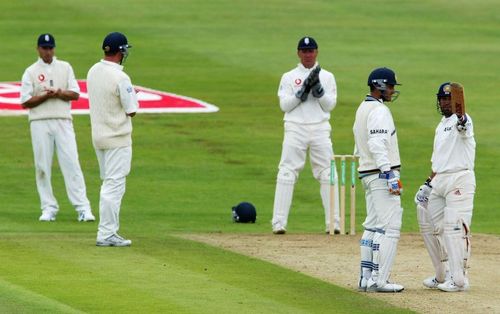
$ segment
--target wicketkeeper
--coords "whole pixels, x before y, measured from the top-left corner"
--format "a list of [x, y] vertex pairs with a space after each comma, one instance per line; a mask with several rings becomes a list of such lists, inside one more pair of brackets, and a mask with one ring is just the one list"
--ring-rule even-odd
[[[333, 153], [331, 137], [330, 114], [336, 104], [337, 95], [335, 78], [333, 74], [321, 68], [316, 61], [318, 53], [318, 45], [312, 37], [304, 37], [298, 42], [297, 52], [300, 62], [296, 68], [282, 75], [278, 92], [280, 107], [284, 114], [284, 127], [285, 131], [281, 157], [277, 179], [272, 224], [273, 234], [284, 234], [286, 230], [288, 217], [292, 201], [294, 186], [305, 163], [308, 149], [314, 178], [320, 182], [320, 192], [325, 214], [326, 231], [329, 232], [330, 210], [330, 163]], [[338, 185], [335, 190], [335, 218], [334, 227], [336, 234], [339, 230], [338, 203]]]
[[[473, 202], [476, 184], [474, 171], [475, 149], [476, 145], [474, 137], [472, 118], [465, 111], [463, 97], [458, 101], [453, 100], [453, 103], [460, 105], [456, 109], [452, 110], [452, 90], [453, 83], [446, 82], [439, 87], [437, 95], [437, 109], [443, 116], [435, 131], [434, 146], [431, 162], [432, 166], [432, 171], [430, 176], [420, 188], [415, 197], [418, 219], [422, 235], [436, 273], [423, 281], [424, 286], [450, 292], [463, 291], [469, 289], [469, 282], [467, 276], [467, 262], [470, 256], [470, 228], [473, 209]], [[463, 90], [456, 93], [463, 95]]]

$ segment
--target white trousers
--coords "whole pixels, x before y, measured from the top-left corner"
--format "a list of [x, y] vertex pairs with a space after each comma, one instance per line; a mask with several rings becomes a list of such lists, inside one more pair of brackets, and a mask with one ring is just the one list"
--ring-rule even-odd
[[[272, 224], [275, 226], [286, 227], [289, 212], [293, 195], [293, 187], [305, 165], [308, 149], [311, 166], [314, 178], [320, 182], [320, 192], [325, 214], [325, 224], [328, 228], [330, 219], [329, 200], [330, 168], [333, 151], [331, 137], [331, 127], [328, 121], [315, 124], [300, 124], [286, 121], [284, 127], [285, 131], [281, 157], [277, 179], [277, 186], [276, 190]], [[335, 227], [338, 227], [339, 219], [338, 185], [336, 185], [336, 201], [334, 215]]]
[[132, 146], [104, 150], [96, 149], [96, 153], [100, 170], [100, 176], [103, 181], [100, 193], [99, 214], [100, 218], [98, 227], [97, 238], [98, 241], [103, 240], [118, 232], [119, 228], [119, 218], [121, 203], [126, 187], [126, 176], [130, 173], [132, 154]]
[[387, 180], [378, 178], [378, 174], [374, 174], [363, 178], [362, 181], [365, 191], [366, 209], [367, 215], [363, 224], [363, 228], [370, 230], [385, 230], [389, 228], [400, 230], [402, 219], [402, 213], [401, 200], [400, 196], [391, 194], [388, 191]]
[[470, 232], [470, 228], [473, 211], [473, 202], [475, 191], [475, 176], [473, 171], [469, 170], [464, 170], [453, 173], [441, 173], [436, 175], [431, 182], [433, 188], [429, 198], [427, 209], [432, 223], [440, 232], [442, 235], [448, 257], [448, 264], [451, 276], [454, 282], [459, 286], [464, 286], [467, 270], [467, 266], [471, 251]]
[[89, 201], [86, 195], [86, 189], [83, 174], [79, 163], [77, 147], [72, 121], [68, 119], [46, 119], [44, 120], [36, 120], [30, 122], [30, 126], [36, 174], [36, 182], [41, 204], [41, 209], [46, 210], [59, 211], [59, 206], [53, 192], [51, 182], [51, 172], [52, 168], [54, 151], [56, 152], [60, 168], [63, 175], [67, 194], [70, 201], [77, 211], [90, 209]]
[[465, 170], [454, 173], [447, 173], [437, 174], [433, 179], [431, 183], [433, 187], [429, 199], [427, 207], [431, 221], [439, 230], [443, 230], [443, 224], [447, 223], [452, 224], [459, 224], [460, 219], [470, 227], [473, 211], [473, 203], [476, 185], [474, 172], [469, 170]]

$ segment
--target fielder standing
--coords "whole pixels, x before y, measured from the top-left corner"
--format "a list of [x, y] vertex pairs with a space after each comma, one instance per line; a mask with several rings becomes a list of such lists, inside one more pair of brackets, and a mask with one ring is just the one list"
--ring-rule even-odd
[[39, 60], [26, 69], [22, 78], [21, 93], [21, 103], [23, 107], [29, 109], [29, 118], [36, 173], [36, 182], [41, 204], [42, 213], [38, 220], [43, 221], [55, 221], [59, 206], [52, 189], [51, 182], [51, 173], [54, 151], [56, 152], [65, 184], [68, 197], [78, 214], [78, 221], [95, 221], [87, 195], [84, 179], [78, 158], [77, 146], [72, 121], [70, 101], [78, 99], [80, 91], [71, 65], [67, 62], [58, 60], [54, 55], [56, 45], [54, 37], [50, 34], [41, 34], [38, 39]]
[[[278, 93], [280, 107], [284, 114], [284, 126], [285, 132], [275, 194], [272, 224], [273, 234], [285, 234], [287, 222], [292, 201], [294, 186], [305, 163], [307, 151], [309, 150], [310, 160], [314, 177], [320, 182], [320, 192], [325, 214], [326, 231], [329, 232], [330, 200], [329, 194], [330, 188], [330, 164], [333, 154], [331, 137], [330, 114], [336, 104], [337, 95], [335, 78], [333, 74], [321, 68], [316, 61], [318, 53], [318, 45], [312, 37], [304, 37], [298, 42], [297, 52], [300, 62], [296, 68], [282, 75]], [[335, 233], [339, 231], [338, 204], [338, 186], [335, 191], [337, 203], [335, 205]]]
[[370, 86], [370, 93], [360, 105], [357, 110], [353, 129], [357, 154], [360, 156], [358, 169], [365, 191], [367, 215], [363, 225], [365, 230], [360, 242], [361, 254], [361, 274], [359, 282], [360, 291], [379, 292], [399, 292], [403, 290], [403, 286], [388, 281], [397, 250], [402, 219], [400, 172], [401, 167], [396, 129], [389, 107], [384, 102], [393, 102], [399, 93], [394, 88], [398, 83], [394, 72], [387, 68], [378, 68], [371, 72], [368, 79], [368, 86]]
[[90, 113], [92, 129], [92, 138], [100, 169], [100, 175], [103, 182], [101, 187], [99, 208], [100, 216], [96, 246], [130, 246], [132, 242], [118, 235], [120, 206], [125, 191], [126, 177], [130, 173], [132, 154], [132, 124], [131, 119], [136, 113], [138, 109], [138, 103], [137, 96], [128, 75], [124, 73], [122, 64], [128, 55], [129, 44], [126, 37], [121, 33], [115, 32], [107, 35], [104, 39], [102, 47], [104, 51], [104, 58], [89, 70], [87, 80], [90, 108]]
[[437, 101], [438, 110], [443, 117], [435, 130], [434, 147], [431, 160], [432, 166], [432, 171], [430, 176], [420, 188], [415, 197], [418, 217], [421, 233], [435, 269], [436, 274], [423, 281], [424, 286], [448, 292], [467, 291], [470, 285], [467, 276], [467, 262], [470, 256], [470, 228], [473, 210], [473, 202], [476, 184], [474, 171], [475, 149], [476, 145], [474, 137], [472, 118], [467, 114], [460, 116], [451, 112], [451, 91], [450, 82], [445, 82], [438, 88]]

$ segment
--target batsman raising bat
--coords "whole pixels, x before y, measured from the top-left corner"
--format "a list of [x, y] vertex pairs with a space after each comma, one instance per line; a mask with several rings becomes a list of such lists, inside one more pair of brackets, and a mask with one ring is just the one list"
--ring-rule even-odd
[[474, 170], [475, 149], [476, 145], [474, 137], [472, 118], [466, 113], [463, 89], [462, 84], [446, 82], [439, 87], [437, 95], [437, 109], [443, 116], [435, 131], [434, 146], [431, 162], [432, 166], [432, 171], [430, 176], [417, 192], [415, 199], [417, 206], [417, 215], [422, 235], [436, 273], [422, 282], [425, 287], [437, 289], [448, 292], [455, 292], [468, 290], [469, 286], [467, 275], [467, 262], [470, 256], [470, 228], [473, 209], [473, 202], [476, 184]]

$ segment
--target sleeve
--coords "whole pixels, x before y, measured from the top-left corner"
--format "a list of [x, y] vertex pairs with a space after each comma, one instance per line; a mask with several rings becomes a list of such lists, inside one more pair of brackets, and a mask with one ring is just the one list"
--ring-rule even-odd
[[21, 87], [20, 96], [20, 100], [21, 104], [25, 103], [27, 101], [32, 98], [34, 94], [33, 85], [32, 80], [31, 82], [30, 76], [27, 70], [23, 73]]
[[368, 139], [368, 149], [372, 154], [378, 169], [380, 169], [382, 172], [391, 170], [390, 169], [389, 151], [391, 131], [391, 125], [392, 117], [389, 113], [387, 108], [380, 107], [375, 109], [369, 114], [367, 123]]
[[281, 110], [286, 113], [291, 111], [299, 105], [301, 101], [295, 95], [292, 86], [289, 81], [288, 75], [284, 74], [281, 79], [278, 91], [279, 102]]
[[318, 100], [321, 107], [324, 112], [329, 112], [333, 110], [335, 108], [337, 100], [337, 91], [336, 82], [334, 77], [333, 74], [329, 73], [329, 75], [325, 77], [324, 83], [322, 80], [321, 83], [323, 86], [325, 92], [323, 96], [320, 98]]
[[127, 78], [120, 81], [118, 88], [119, 90], [119, 94], [122, 106], [127, 114], [132, 113], [137, 111], [139, 107], [138, 102], [137, 95], [131, 83], [130, 79]]
[[70, 91], [80, 94], [80, 89], [78, 84], [76, 80], [74, 72], [71, 66], [71, 65], [68, 64], [68, 79], [67, 86], [68, 86], [67, 90]]

